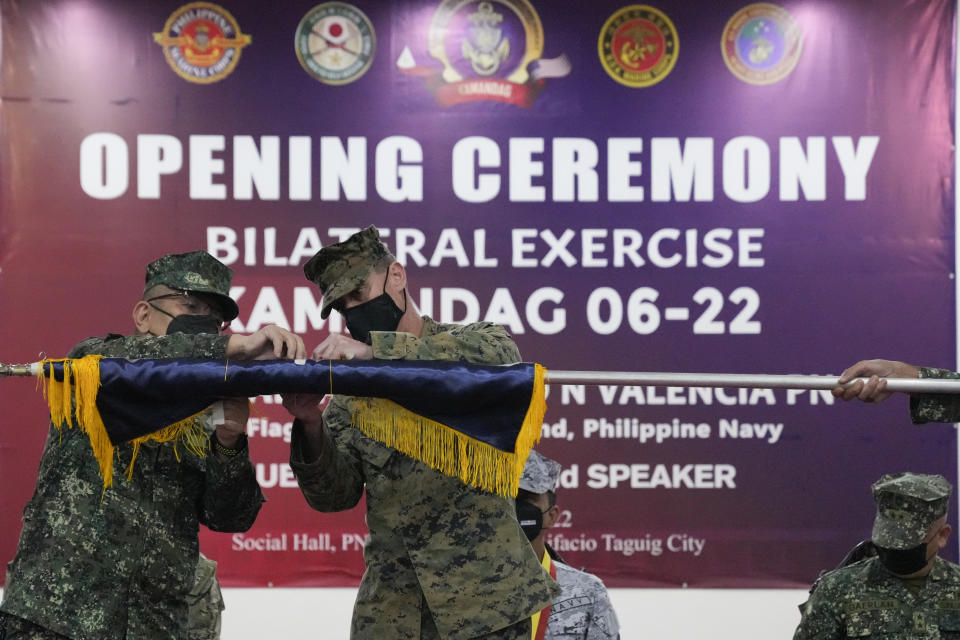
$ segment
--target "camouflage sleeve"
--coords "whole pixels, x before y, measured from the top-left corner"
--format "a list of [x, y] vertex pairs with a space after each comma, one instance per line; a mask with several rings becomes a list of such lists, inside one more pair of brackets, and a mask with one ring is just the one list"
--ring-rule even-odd
[[127, 358], [168, 358], [179, 357], [224, 358], [229, 335], [203, 334], [190, 335], [178, 333], [162, 336], [137, 335], [131, 336], [110, 335], [105, 338], [88, 338], [77, 345], [71, 350], [69, 357], [81, 357], [92, 354], [102, 355], [106, 357]]
[[[228, 532], [246, 532], [253, 524], [262, 504], [265, 500], [256, 478], [255, 469], [249, 457], [249, 446], [244, 446], [242, 451], [234, 456], [224, 456], [211, 451], [207, 457], [204, 493], [200, 521], [213, 531]], [[245, 442], [246, 436], [241, 436]]]
[[[915, 394], [910, 397], [910, 411], [912, 420], [916, 425], [930, 422], [939, 422], [948, 423], [960, 421], [960, 394]], [[960, 378], [960, 373], [942, 369], [922, 367], [919, 370], [919, 378], [950, 378], [955, 379]]]
[[801, 620], [795, 632], [793, 640], [838, 640], [847, 636], [839, 618], [833, 610], [832, 602], [836, 599], [828, 593], [830, 590], [821, 586], [813, 591], [809, 599], [804, 604], [800, 605]]
[[303, 458], [303, 425], [298, 421], [294, 421], [291, 442], [290, 464], [302, 493], [308, 504], [315, 510], [322, 512], [342, 511], [356, 506], [363, 492], [364, 482], [361, 463], [349, 443], [349, 435], [357, 433], [354, 429], [337, 430], [337, 426], [349, 426], [349, 412], [345, 402], [335, 397], [324, 412], [323, 442], [317, 459], [308, 463]]
[[466, 325], [443, 325], [447, 330], [423, 337], [418, 337], [408, 333], [396, 332], [371, 332], [374, 358], [392, 359], [459, 361], [488, 364], [510, 364], [520, 362], [520, 354], [515, 344], [503, 326], [488, 322]]
[[594, 595], [594, 606], [589, 627], [586, 636], [586, 640], [617, 640], [619, 636], [619, 625], [618, 620], [609, 598], [608, 592], [600, 581]]

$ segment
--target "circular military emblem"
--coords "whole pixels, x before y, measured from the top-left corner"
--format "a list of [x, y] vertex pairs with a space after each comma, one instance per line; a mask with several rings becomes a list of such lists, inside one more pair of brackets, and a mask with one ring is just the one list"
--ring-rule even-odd
[[180, 7], [168, 18], [162, 32], [153, 34], [154, 41], [163, 48], [167, 62], [178, 75], [188, 81], [201, 84], [208, 84], [221, 80], [231, 73], [238, 63], [242, 48], [251, 43], [251, 36], [240, 32], [239, 25], [232, 15], [220, 6], [206, 2], [195, 2]]
[[355, 81], [365, 73], [371, 65], [376, 45], [375, 33], [372, 24], [365, 14], [354, 6], [340, 2], [328, 2], [314, 7], [302, 19], [298, 25], [295, 37], [295, 49], [299, 62], [307, 72], [322, 83], [340, 85]]
[[449, 83], [478, 78], [501, 79], [511, 83], [522, 84], [529, 80], [529, 65], [539, 58], [543, 50], [544, 33], [539, 16], [529, 0], [443, 0], [432, 16], [428, 34], [428, 50], [430, 55], [444, 65], [443, 80]]
[[729, 20], [723, 32], [721, 42], [722, 55], [727, 66], [736, 77], [751, 84], [765, 85], [777, 82], [790, 74], [798, 63], [802, 47], [802, 34], [799, 26], [787, 11], [775, 5], [767, 3], [755, 3], [742, 8]]
[[656, 84], [669, 74], [676, 62], [679, 44], [677, 32], [673, 24], [665, 14], [655, 8], [644, 5], [633, 5], [622, 8], [608, 18], [601, 30], [598, 42], [598, 52], [602, 66], [614, 80], [629, 87], [640, 88]]

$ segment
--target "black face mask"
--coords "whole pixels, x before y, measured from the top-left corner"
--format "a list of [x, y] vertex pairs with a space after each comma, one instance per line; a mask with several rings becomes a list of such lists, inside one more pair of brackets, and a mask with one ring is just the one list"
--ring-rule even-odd
[[371, 331], [396, 331], [400, 321], [406, 310], [406, 294], [404, 288], [404, 310], [400, 309], [385, 290], [387, 279], [385, 276], [383, 293], [377, 297], [355, 306], [341, 311], [350, 334], [354, 339], [367, 344], [372, 344]]
[[516, 507], [517, 518], [526, 537], [531, 541], [537, 537], [542, 529], [543, 519], [543, 512], [535, 505], [524, 500], [517, 500]]
[[167, 328], [167, 334], [177, 333], [190, 334], [218, 334], [223, 323], [212, 315], [188, 315], [177, 316], [170, 322]]
[[927, 542], [922, 542], [918, 545], [908, 549], [900, 550], [888, 549], [877, 546], [876, 548], [880, 562], [891, 572], [898, 575], [908, 575], [916, 572], [923, 568], [927, 563]]
[[151, 303], [150, 303], [153, 308], [171, 317], [172, 318], [166, 330], [166, 334], [180, 333], [193, 335], [200, 334], [218, 334], [222, 325], [222, 321], [212, 315], [208, 315], [187, 314], [175, 316]]

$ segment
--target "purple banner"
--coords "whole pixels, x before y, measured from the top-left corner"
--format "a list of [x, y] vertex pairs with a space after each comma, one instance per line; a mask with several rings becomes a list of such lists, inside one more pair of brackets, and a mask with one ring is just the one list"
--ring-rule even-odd
[[[245, 333], [274, 322], [300, 333], [311, 348], [343, 322], [337, 314], [321, 321], [318, 291], [303, 277], [301, 265], [321, 247], [374, 223], [409, 274], [411, 294], [422, 312], [440, 321], [494, 320], [508, 327], [525, 358], [555, 370], [585, 370], [829, 374], [870, 356], [955, 368], [954, 197], [954, 73], [956, 2], [883, 0], [765, 3], [665, 1], [655, 7], [612, 2], [438, 1], [331, 3], [212, 3], [3, 0], [0, 123], [0, 308], [6, 363], [62, 356], [84, 336], [131, 332], [130, 309], [141, 294], [144, 265], [164, 253], [204, 248], [235, 270], [234, 294], [242, 310], [232, 330]], [[547, 539], [571, 562], [601, 576], [608, 586], [795, 587], [807, 584], [871, 532], [870, 484], [883, 473], [907, 470], [957, 476], [956, 434], [946, 425], [912, 428], [903, 398], [875, 407], [839, 405], [825, 392], [553, 385], [540, 450], [565, 467], [558, 495], [563, 517]], [[268, 502], [248, 534], [202, 534], [202, 549], [217, 560], [224, 585], [355, 585], [362, 571], [363, 506], [343, 514], [317, 514], [304, 503], [287, 464], [290, 419], [275, 397], [258, 398], [247, 432]], [[11, 559], [46, 432], [45, 410], [30, 381], [0, 382], [4, 418], [0, 434], [0, 558]]]

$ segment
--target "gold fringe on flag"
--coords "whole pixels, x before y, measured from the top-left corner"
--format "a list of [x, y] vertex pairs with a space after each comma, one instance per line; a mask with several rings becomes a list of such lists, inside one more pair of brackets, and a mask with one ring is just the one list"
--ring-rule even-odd
[[545, 394], [545, 368], [538, 364], [535, 368], [534, 386], [529, 406], [512, 452], [503, 451], [437, 422], [414, 413], [389, 400], [374, 398], [351, 398], [351, 425], [366, 435], [426, 464], [432, 468], [472, 486], [506, 497], [516, 497], [519, 480], [531, 448], [539, 441], [546, 409]]
[[[503, 451], [444, 425], [414, 413], [388, 400], [371, 398], [353, 398], [351, 409], [351, 424], [367, 435], [446, 474], [478, 488], [507, 497], [516, 497], [520, 477], [530, 450], [539, 441], [545, 412], [545, 368], [535, 364], [534, 383], [529, 405], [512, 451]], [[116, 448], [110, 439], [96, 404], [100, 383], [100, 355], [74, 359], [44, 359], [37, 373], [50, 409], [51, 420], [58, 430], [77, 427], [86, 435], [98, 464], [105, 488], [112, 486]], [[134, 465], [142, 444], [172, 442], [178, 461], [180, 445], [198, 457], [204, 457], [211, 446], [201, 419], [206, 410], [129, 442], [132, 446], [131, 460], [126, 470], [127, 480], [132, 479]], [[63, 380], [57, 380], [53, 373], [52, 363], [61, 363]]]
[[[104, 488], [112, 486], [115, 447], [109, 437], [95, 401], [100, 387], [99, 354], [76, 359], [48, 359], [42, 361], [37, 374], [50, 409], [51, 422], [61, 431], [64, 425], [72, 429], [75, 425], [88, 437], [93, 454], [97, 460]], [[130, 441], [133, 447], [130, 463], [126, 471], [127, 479], [132, 479], [134, 463], [142, 445], [149, 442], [161, 443], [173, 441], [175, 454], [179, 461], [178, 443], [199, 457], [204, 457], [209, 448], [209, 440], [204, 430], [201, 418], [204, 411], [167, 426], [155, 432]], [[57, 380], [53, 374], [53, 368], [45, 365], [62, 362], [63, 380]]]

